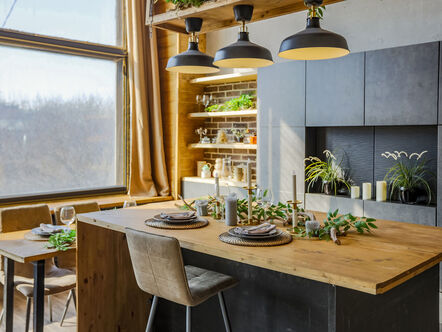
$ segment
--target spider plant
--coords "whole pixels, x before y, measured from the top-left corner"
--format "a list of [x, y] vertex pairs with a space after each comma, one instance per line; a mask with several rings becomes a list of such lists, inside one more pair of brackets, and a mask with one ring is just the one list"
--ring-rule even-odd
[[[394, 153], [386, 152], [381, 155], [387, 158], [392, 157], [396, 162], [388, 171], [384, 179], [386, 181], [390, 184], [390, 201], [397, 192], [402, 203], [414, 204], [419, 202], [419, 194], [425, 191], [426, 197], [426, 203], [430, 204], [432, 197], [432, 192], [428, 180], [433, 177], [433, 174], [429, 171], [427, 166], [428, 160], [421, 157], [428, 151], [424, 151], [419, 154], [417, 153], [413, 153], [409, 155], [403, 151], [400, 152], [396, 151]], [[417, 159], [412, 159], [414, 155]]]
[[342, 158], [338, 163], [336, 157], [328, 150], [323, 151], [327, 159], [323, 161], [317, 157], [313, 157], [311, 156], [305, 159], [306, 166], [305, 167], [306, 177], [305, 181], [308, 182], [307, 192], [309, 192], [312, 186], [319, 181], [321, 181], [321, 191], [329, 195], [333, 189], [335, 196], [339, 185], [345, 185], [349, 189], [350, 187], [349, 182], [346, 178], [344, 172], [341, 167]]

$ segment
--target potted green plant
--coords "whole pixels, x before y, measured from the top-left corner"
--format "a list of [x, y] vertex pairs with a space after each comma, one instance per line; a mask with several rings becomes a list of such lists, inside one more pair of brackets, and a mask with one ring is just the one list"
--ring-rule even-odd
[[207, 0], [164, 0], [169, 3], [170, 2], [174, 4], [175, 5], [175, 9], [183, 9], [191, 7], [200, 7], [203, 3], [209, 1]]
[[342, 158], [338, 163], [336, 157], [328, 150], [323, 151], [327, 159], [323, 161], [317, 157], [310, 156], [304, 160], [306, 165], [305, 168], [306, 178], [305, 180], [308, 184], [307, 191], [309, 192], [311, 187], [321, 181], [321, 191], [328, 195], [332, 194], [336, 195], [338, 190], [343, 186], [349, 189], [349, 179], [341, 167]]
[[390, 186], [390, 199], [391, 201], [395, 194], [399, 196], [399, 200], [403, 203], [408, 204], [414, 204], [423, 203], [430, 204], [432, 197], [432, 192], [428, 180], [435, 176], [429, 171], [427, 166], [428, 160], [423, 157], [428, 151], [423, 151], [420, 153], [416, 153], [416, 152], [409, 154], [403, 151], [398, 151], [390, 152], [386, 151], [380, 155], [387, 159], [391, 158], [395, 160], [394, 164], [388, 171], [384, 179]]

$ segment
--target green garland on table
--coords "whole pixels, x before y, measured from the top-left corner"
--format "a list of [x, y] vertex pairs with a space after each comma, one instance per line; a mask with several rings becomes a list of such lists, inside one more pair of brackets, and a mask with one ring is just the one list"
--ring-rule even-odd
[[71, 230], [68, 232], [62, 232], [54, 234], [50, 236], [48, 241], [49, 243], [47, 246], [48, 249], [56, 249], [60, 251], [66, 251], [69, 247], [71, 245], [75, 242], [76, 236], [76, 232], [75, 230]]
[[344, 215], [338, 215], [339, 210], [338, 209], [333, 212], [328, 212], [327, 217], [323, 222], [323, 226], [317, 230], [312, 232], [307, 233], [305, 227], [304, 223], [299, 223], [299, 225], [293, 229], [294, 233], [299, 237], [318, 238], [321, 240], [331, 240], [330, 233], [332, 228], [335, 228], [337, 236], [342, 236], [346, 234], [346, 232], [353, 229], [354, 230], [361, 234], [366, 233], [370, 233], [372, 229], [377, 229], [377, 227], [374, 223], [377, 219], [364, 217], [360, 218], [356, 217], [349, 213]]

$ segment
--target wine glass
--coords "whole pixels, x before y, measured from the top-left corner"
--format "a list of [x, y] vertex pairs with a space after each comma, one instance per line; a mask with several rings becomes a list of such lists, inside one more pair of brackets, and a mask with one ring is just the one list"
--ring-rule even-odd
[[137, 206], [137, 205], [136, 201], [131, 199], [132, 200], [128, 200], [124, 201], [123, 208], [133, 207]]
[[63, 206], [60, 212], [60, 218], [61, 222], [67, 225], [68, 229], [65, 229], [66, 232], [70, 231], [69, 230], [70, 225], [75, 222], [76, 218], [76, 213], [74, 207], [70, 206], [65, 206], [64, 208]]
[[272, 192], [270, 189], [258, 188], [257, 191], [256, 200], [257, 198], [257, 203], [260, 207], [264, 209], [264, 222], [268, 221], [267, 220], [267, 208], [271, 206], [272, 204], [272, 199], [273, 197]]

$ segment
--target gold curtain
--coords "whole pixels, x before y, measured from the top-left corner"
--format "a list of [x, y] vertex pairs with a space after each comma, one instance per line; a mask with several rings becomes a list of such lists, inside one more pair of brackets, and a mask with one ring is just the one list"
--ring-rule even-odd
[[149, 28], [145, 26], [146, 0], [126, 0], [126, 6], [129, 90], [131, 105], [131, 129], [130, 162], [129, 195], [164, 196], [169, 194], [169, 186], [166, 167], [163, 139], [158, 58], [157, 41], [155, 28], [150, 35]]

